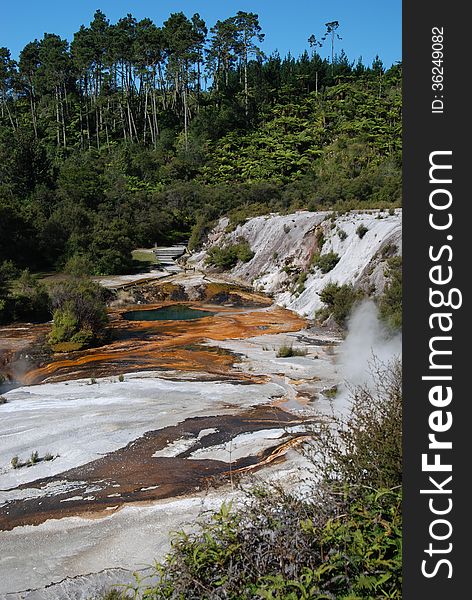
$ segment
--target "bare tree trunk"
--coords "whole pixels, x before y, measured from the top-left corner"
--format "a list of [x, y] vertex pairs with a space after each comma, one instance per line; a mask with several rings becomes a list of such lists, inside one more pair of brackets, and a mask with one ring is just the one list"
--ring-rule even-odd
[[80, 144], [81, 150], [84, 150], [84, 144], [83, 127], [83, 123], [82, 104], [81, 99], [80, 97], [79, 104], [79, 113], [80, 133]]
[[98, 108], [97, 104], [97, 100], [95, 97], [95, 111], [96, 131], [96, 137], [97, 149], [100, 150], [100, 117]]
[[85, 104], [85, 111], [86, 119], [87, 135], [88, 147], [90, 150], [91, 146], [91, 134], [90, 127], [89, 112], [87, 99], [86, 97]]
[[166, 86], [163, 75], [161, 65], [162, 64], [158, 63], [158, 71], [160, 86], [161, 87], [162, 97], [163, 109], [166, 110], [167, 106], [167, 91]]
[[153, 105], [153, 119], [154, 141], [154, 146], [156, 147], [159, 134], [158, 122], [157, 117], [157, 111], [156, 94], [154, 90], [152, 97]]
[[247, 55], [245, 56], [244, 65], [244, 79], [245, 101], [245, 114], [246, 120], [247, 120], [249, 112], [248, 99], [248, 82], [247, 61]]
[[60, 112], [61, 117], [62, 135], [62, 143], [64, 148], [68, 147], [67, 146], [66, 131], [65, 117], [64, 104], [64, 99], [62, 93], [62, 91], [59, 87]]
[[57, 146], [59, 147], [61, 144], [60, 128], [61, 124], [60, 117], [59, 106], [58, 89], [56, 85], [55, 89], [56, 119], [56, 134]]
[[126, 143], [127, 137], [126, 128], [126, 124], [124, 114], [123, 105], [121, 101], [119, 104], [120, 113], [122, 124], [123, 138]]
[[[107, 148], [111, 147], [110, 146], [109, 134], [108, 123], [108, 118], [106, 118], [105, 121], [105, 126], [106, 140]], [[110, 112], [110, 100], [108, 97], [107, 102], [107, 115], [109, 118]]]
[[[8, 102], [4, 102], [6, 110], [8, 114], [9, 119], [12, 126], [13, 131], [17, 130], [17, 126], [14, 121], [10, 110], [7, 103]], [[2, 104], [2, 114], [3, 112], [3, 102]]]
[[184, 128], [185, 146], [187, 152], [188, 150], [188, 109], [187, 92], [186, 85], [185, 85], [183, 90], [184, 110]]
[[145, 93], [144, 112], [143, 134], [143, 143], [146, 144], [147, 129], [148, 113], [148, 103], [149, 87], [150, 86], [146, 85]]
[[36, 140], [38, 139], [37, 124], [35, 110], [35, 106], [33, 94], [32, 90], [31, 89], [29, 94], [30, 102], [30, 108], [34, 133], [35, 139]]

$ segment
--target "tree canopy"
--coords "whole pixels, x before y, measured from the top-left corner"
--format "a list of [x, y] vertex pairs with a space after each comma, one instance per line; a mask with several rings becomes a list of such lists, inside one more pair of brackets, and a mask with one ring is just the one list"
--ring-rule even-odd
[[[178, 241], [190, 238], [192, 227], [232, 211], [291, 210], [299, 208], [317, 209], [340, 203], [370, 207], [387, 203], [399, 205], [401, 192], [401, 65], [385, 69], [378, 57], [371, 66], [351, 62], [343, 51], [324, 60], [318, 53], [316, 37], [306, 43], [312, 47], [299, 57], [262, 54], [261, 45], [264, 35], [258, 15], [244, 11], [210, 26], [197, 14], [173, 13], [160, 24], [128, 14], [113, 24], [99, 9], [88, 25], [82, 25], [69, 41], [51, 32], [25, 45], [16, 61], [7, 48], [0, 48], [0, 264], [11, 259], [17, 268], [29, 268], [34, 271], [61, 269], [72, 256], [82, 255], [92, 262], [94, 275], [129, 271], [133, 247]], [[334, 48], [334, 27], [327, 34]]]

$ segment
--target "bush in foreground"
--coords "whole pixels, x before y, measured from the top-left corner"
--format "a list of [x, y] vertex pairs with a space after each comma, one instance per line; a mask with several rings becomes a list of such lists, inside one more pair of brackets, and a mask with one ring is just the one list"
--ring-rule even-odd
[[[226, 504], [190, 534], [182, 532], [175, 537], [171, 551], [165, 561], [155, 568], [159, 583], [148, 587], [139, 581], [122, 594], [149, 600], [168, 599], [202, 600], [218, 599], [241, 600], [257, 599], [280, 600], [374, 600], [382, 598], [401, 600], [401, 547], [402, 527], [401, 504], [401, 367], [394, 363], [388, 367], [375, 367], [375, 386], [356, 388], [353, 392], [352, 413], [349, 420], [334, 417], [331, 425], [322, 427], [307, 451], [322, 479], [312, 486], [306, 496], [294, 495], [277, 486], [253, 489], [244, 505], [236, 510]], [[342, 453], [338, 445], [340, 438], [346, 451]]]

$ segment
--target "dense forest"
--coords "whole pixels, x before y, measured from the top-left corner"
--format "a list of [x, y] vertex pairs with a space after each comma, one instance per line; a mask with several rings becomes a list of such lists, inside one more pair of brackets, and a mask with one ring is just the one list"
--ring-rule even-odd
[[278, 210], [368, 207], [400, 204], [401, 188], [401, 64], [385, 69], [379, 58], [368, 67], [359, 60], [352, 63], [342, 51], [323, 60], [318, 52], [320, 42], [312, 36], [302, 57], [266, 55], [259, 49], [264, 36], [256, 14], [241, 12], [210, 27], [196, 14], [190, 18], [174, 12], [160, 27], [148, 19], [137, 21], [130, 13], [113, 25], [99, 9], [88, 26], [81, 26], [70, 42], [50, 32], [26, 45], [15, 61], [7, 48], [0, 48], [0, 286], [14, 272], [26, 267], [36, 272], [60, 269], [77, 254], [91, 260], [95, 274], [126, 272], [132, 265], [130, 250], [137, 247], [188, 239], [193, 231], [197, 244], [202, 228], [220, 215], [237, 211], [244, 216]]

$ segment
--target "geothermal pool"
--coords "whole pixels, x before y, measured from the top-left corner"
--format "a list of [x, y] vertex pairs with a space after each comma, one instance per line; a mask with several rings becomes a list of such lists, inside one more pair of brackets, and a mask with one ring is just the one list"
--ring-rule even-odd
[[[168, 552], [170, 533], [194, 522], [201, 512], [239, 494], [236, 480], [244, 474], [265, 481], [271, 479], [298, 486], [298, 473], [306, 470], [303, 456], [295, 450], [311, 435], [309, 429], [324, 411], [323, 389], [339, 381], [332, 355], [328, 351], [333, 341], [331, 334], [306, 330], [307, 321], [280, 306], [248, 307], [219, 305], [213, 310], [207, 296], [202, 303], [129, 305], [110, 309], [110, 338], [105, 346], [39, 359], [21, 378], [21, 386], [4, 393], [7, 402], [0, 406], [0, 540], [0, 600], [48, 600], [92, 597], [105, 585], [132, 580], [132, 570], [141, 569]], [[28, 353], [34, 338], [48, 333], [49, 324], [5, 327], [2, 332], [4, 360]], [[281, 344], [307, 348], [307, 355], [282, 359], [276, 355]], [[10, 460], [17, 455], [22, 466], [14, 469]], [[32, 465], [27, 460], [36, 451], [40, 459]], [[242, 298], [247, 304], [253, 298], [248, 294]], [[24, 564], [36, 565], [25, 573]]]
[[211, 316], [215, 314], [214, 312], [192, 308], [186, 305], [178, 305], [166, 306], [161, 308], [144, 310], [134, 310], [123, 313], [123, 318], [132, 321], [182, 321], [199, 319]]

